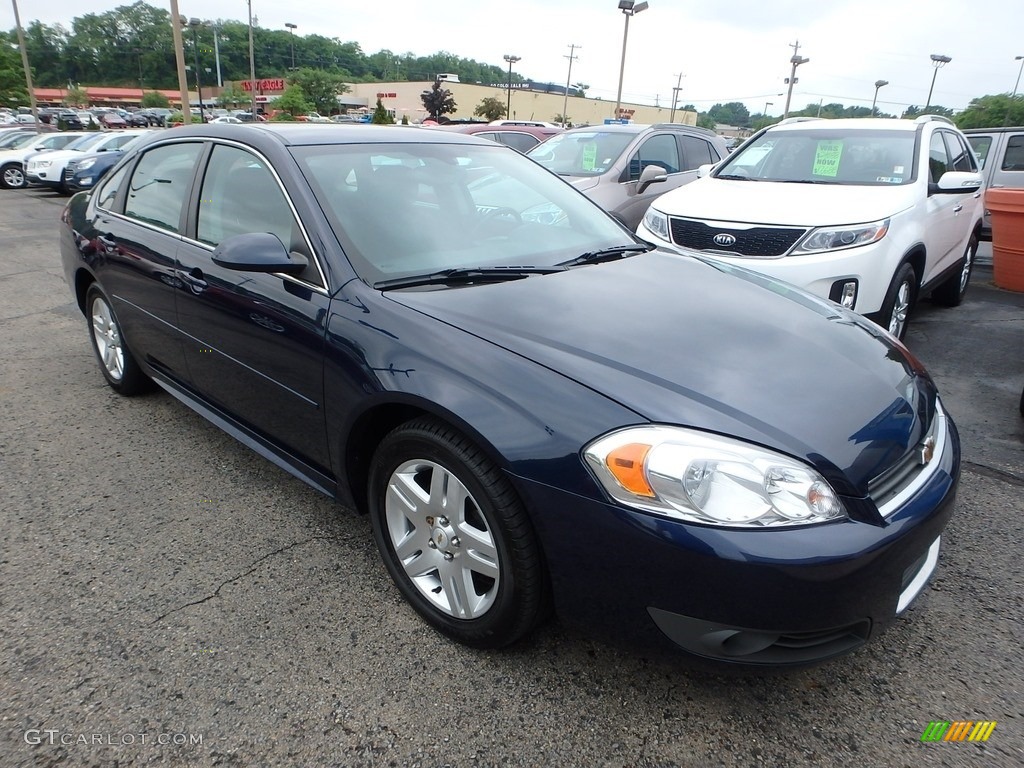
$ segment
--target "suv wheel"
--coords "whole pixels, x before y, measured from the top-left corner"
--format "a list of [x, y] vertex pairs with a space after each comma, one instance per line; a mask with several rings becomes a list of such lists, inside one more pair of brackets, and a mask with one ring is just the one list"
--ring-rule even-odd
[[961, 304], [967, 291], [978, 248], [978, 239], [977, 234], [973, 234], [969, 241], [963, 257], [959, 263], [959, 268], [946, 281], [933, 291], [932, 297], [937, 303], [947, 306], [955, 307]]
[[0, 168], [0, 186], [6, 189], [20, 189], [27, 186], [27, 181], [21, 163], [9, 163]]
[[887, 329], [892, 335], [901, 340], [905, 337], [910, 315], [916, 299], [917, 285], [916, 274], [911, 264], [905, 262], [901, 265], [893, 279], [886, 296], [879, 318], [879, 324]]

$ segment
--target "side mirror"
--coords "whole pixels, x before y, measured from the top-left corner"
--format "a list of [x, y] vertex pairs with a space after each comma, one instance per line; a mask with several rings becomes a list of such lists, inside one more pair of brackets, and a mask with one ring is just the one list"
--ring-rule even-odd
[[943, 174], [936, 185], [932, 185], [932, 191], [936, 193], [955, 194], [975, 192], [982, 188], [983, 182], [981, 173], [950, 171]]
[[308, 267], [308, 260], [299, 253], [289, 252], [277, 236], [269, 233], [249, 233], [231, 237], [216, 247], [211, 258], [218, 265], [231, 270], [299, 275]]
[[702, 178], [708, 176], [713, 171], [717, 164], [703, 164], [697, 168], [697, 178]]
[[667, 179], [667, 169], [656, 165], [649, 165], [643, 169], [637, 183], [636, 190], [638, 194], [642, 193], [653, 183], [665, 182]]

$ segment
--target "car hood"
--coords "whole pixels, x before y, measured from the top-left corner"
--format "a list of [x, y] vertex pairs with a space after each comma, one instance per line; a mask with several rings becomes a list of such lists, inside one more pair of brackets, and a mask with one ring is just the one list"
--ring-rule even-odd
[[55, 162], [64, 162], [72, 158], [82, 157], [82, 152], [75, 150], [54, 150], [43, 153], [36, 153], [28, 158], [30, 160], [46, 158], [45, 159]]
[[596, 187], [599, 184], [600, 176], [569, 176], [563, 175], [562, 178], [578, 190], [583, 191]]
[[696, 219], [805, 227], [863, 223], [887, 218], [913, 205], [913, 185], [897, 186], [861, 186], [725, 180], [712, 177], [706, 177], [665, 193], [652, 206], [665, 214]]
[[737, 267], [658, 251], [615, 262], [584, 266], [564, 272], [501, 283], [443, 289], [390, 291], [386, 295], [392, 300], [479, 337], [570, 378], [636, 412], [638, 424], [647, 421], [687, 426], [734, 436], [800, 457], [817, 467], [841, 494], [865, 496], [868, 483], [920, 441], [935, 409], [935, 390], [923, 368], [900, 343], [857, 315], [784, 284]]

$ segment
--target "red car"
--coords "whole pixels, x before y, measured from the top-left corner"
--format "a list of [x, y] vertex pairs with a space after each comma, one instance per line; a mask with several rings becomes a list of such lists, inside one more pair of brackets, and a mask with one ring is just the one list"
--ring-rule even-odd
[[127, 121], [115, 112], [108, 112], [100, 115], [99, 120], [102, 126], [106, 128], [118, 128], [122, 129], [128, 127]]

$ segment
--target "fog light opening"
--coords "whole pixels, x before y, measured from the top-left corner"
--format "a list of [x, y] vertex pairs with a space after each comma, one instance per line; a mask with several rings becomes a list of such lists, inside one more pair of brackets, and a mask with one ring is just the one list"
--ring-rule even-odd
[[855, 306], [857, 297], [858, 287], [858, 281], [855, 279], [843, 279], [835, 282], [832, 287], [830, 293], [830, 299], [844, 307], [852, 310]]

